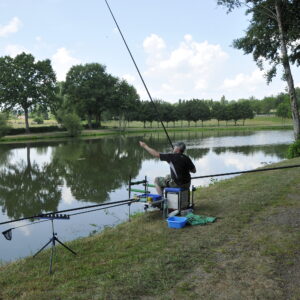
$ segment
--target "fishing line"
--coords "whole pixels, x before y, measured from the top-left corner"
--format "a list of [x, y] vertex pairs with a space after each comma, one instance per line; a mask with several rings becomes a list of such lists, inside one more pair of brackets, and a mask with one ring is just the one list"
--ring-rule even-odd
[[[104, 203], [93, 205], [83, 207], [79, 207], [75, 208], [52, 212], [50, 213], [37, 215], [4, 222], [0, 223], [0, 225], [16, 222], [24, 220], [35, 219], [40, 218], [46, 215], [55, 214], [65, 213], [66, 212], [82, 210], [92, 208], [105, 206], [104, 208], [91, 210], [89, 211], [73, 214], [69, 216], [76, 215], [77, 215], [85, 213], [108, 208], [134, 203], [140, 201], [137, 199], [128, 199], [126, 200], [122, 200], [108, 203]], [[206, 175], [193, 177], [190, 179], [199, 179], [204, 178], [221, 176], [234, 175], [248, 173], [262, 172], [267, 171], [284, 169], [300, 167], [300, 163], [296, 165], [291, 165], [279, 167], [260, 169], [251, 170], [235, 172], [216, 174]], [[27, 225], [20, 225], [22, 226], [16, 227], [17, 228], [22, 227]], [[42, 221], [38, 221], [41, 222], [47, 221], [49, 220], [44, 220]], [[28, 224], [28, 225], [32, 225], [33, 223], [32, 224]]]
[[96, 209], [86, 211], [82, 212], [74, 213], [75, 214], [70, 214], [70, 216], [80, 215], [83, 214], [96, 211], [103, 210], [111, 208], [120, 206], [128, 204], [128, 205], [132, 203], [132, 201], [126, 203], [124, 203], [113, 205], [106, 207], [104, 207]]
[[193, 177], [190, 178], [192, 179], [198, 179], [203, 178], [214, 177], [230, 175], [234, 175], [248, 173], [261, 172], [265, 171], [278, 170], [282, 169], [293, 168], [300, 167], [300, 164], [296, 165], [292, 165], [280, 167], [269, 168], [261, 169], [250, 170], [244, 171], [234, 172], [218, 174], [208, 175]]
[[160, 117], [160, 114], [153, 100], [151, 95], [143, 78], [138, 67], [132, 54], [126, 41], [114, 15], [107, 1], [108, 0], [105, 0], [106, 4], [115, 23], [121, 36], [124, 43], [126, 47], [133, 62], [141, 80], [144, 86], [149, 98], [150, 98], [151, 102], [153, 105], [164, 130], [172, 149], [174, 149], [174, 147], [166, 129]]

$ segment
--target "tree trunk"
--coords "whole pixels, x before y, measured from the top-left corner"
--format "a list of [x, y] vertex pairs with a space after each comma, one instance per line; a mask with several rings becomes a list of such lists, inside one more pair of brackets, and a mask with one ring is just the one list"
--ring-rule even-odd
[[96, 128], [99, 128], [100, 124], [99, 126], [100, 120], [100, 116], [97, 114], [96, 113], [95, 120], [96, 124]]
[[285, 37], [282, 22], [281, 8], [280, 5], [279, 0], [276, 0], [275, 5], [278, 25], [280, 37], [281, 49], [282, 59], [282, 63], [284, 68], [285, 76], [287, 81], [289, 94], [290, 95], [291, 109], [293, 121], [294, 134], [295, 140], [300, 139], [300, 123], [299, 112], [293, 78], [290, 66]]
[[90, 113], [88, 113], [88, 125], [89, 129], [92, 129], [92, 114]]
[[26, 126], [25, 131], [26, 133], [30, 133], [29, 123], [28, 118], [28, 108], [26, 108], [24, 109], [25, 119], [25, 124]]
[[121, 115], [119, 113], [119, 130], [121, 130]]
[[101, 113], [100, 111], [98, 115], [99, 121], [98, 120], [99, 128], [103, 127], [102, 126], [101, 121]]

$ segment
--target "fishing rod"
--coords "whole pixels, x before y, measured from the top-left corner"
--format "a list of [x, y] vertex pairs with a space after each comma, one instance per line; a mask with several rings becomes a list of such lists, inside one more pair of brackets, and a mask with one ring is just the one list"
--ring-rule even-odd
[[216, 174], [200, 176], [195, 177], [191, 177], [191, 179], [196, 179], [212, 177], [225, 176], [230, 175], [234, 175], [248, 173], [261, 172], [275, 170], [300, 167], [300, 164], [296, 165], [291, 165], [280, 167], [269, 168], [261, 169], [250, 170], [235, 172], [226, 173]]
[[[71, 214], [71, 216], [90, 212], [103, 209], [108, 209], [108, 208], [129, 204], [140, 201], [139, 200], [134, 198], [132, 199], [131, 199], [116, 201], [108, 203], [104, 203], [93, 205], [69, 209], [43, 214], [36, 215], [8, 221], [0, 223], [0, 225], [26, 220], [39, 218], [67, 212], [75, 211], [93, 208], [101, 207], [106, 206], [103, 208], [99, 209], [95, 209], [81, 213]], [[286, 166], [269, 168], [261, 169], [250, 170], [235, 172], [215, 174], [192, 177], [190, 178], [193, 179], [197, 179], [213, 177], [232, 175], [236, 175], [240, 174], [249, 173], [262, 172], [267, 171], [284, 169], [300, 167], [300, 163], [296, 165], [290, 165]], [[22, 227], [27, 225], [23, 225], [19, 227]]]
[[[46, 218], [48, 219], [33, 222], [31, 223], [26, 224], [10, 228], [2, 232], [2, 233], [7, 240], [11, 240], [12, 236], [12, 230], [20, 228], [29, 226], [40, 223], [47, 222], [51, 221], [51, 220], [55, 219], [55, 214], [51, 213], [46, 213], [48, 214], [39, 215], [39, 218]], [[124, 205], [129, 205], [134, 201], [127, 201], [129, 202], [124, 202], [117, 204], [111, 203], [114, 205], [107, 205], [109, 206], [94, 209], [85, 211], [83, 212], [79, 212], [67, 215], [64, 219], [68, 219], [72, 216], [74, 216], [92, 212], [103, 210], [111, 208], [118, 207]]]
[[99, 207], [106, 206], [105, 208], [109, 208], [112, 205], [121, 204], [126, 204], [136, 202], [139, 200], [137, 199], [126, 199], [128, 200], [123, 200], [106, 203], [104, 203], [93, 205], [81, 207], [74, 208], [58, 211], [42, 214], [17, 219], [3, 222], [0, 223], [0, 225], [17, 222], [25, 220], [36, 219], [53, 215], [55, 215], [68, 212], [81, 210]]
[[105, 0], [105, 2], [115, 23], [119, 32], [126, 47], [133, 62], [135, 67], [144, 86], [150, 100], [154, 107], [159, 119], [162, 126], [170, 144], [172, 148], [173, 150], [174, 148], [174, 147], [166, 129], [160, 117], [160, 114], [154, 102], [150, 93], [144, 80], [138, 67], [134, 58], [126, 41], [122, 32], [114, 15], [109, 5], [107, 0]]

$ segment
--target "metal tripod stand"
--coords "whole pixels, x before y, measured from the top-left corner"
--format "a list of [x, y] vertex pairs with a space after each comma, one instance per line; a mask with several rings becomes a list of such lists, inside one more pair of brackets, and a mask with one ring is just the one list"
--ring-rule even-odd
[[77, 255], [77, 253], [75, 252], [63, 243], [57, 238], [57, 233], [54, 232], [54, 226], [53, 219], [55, 218], [51, 218], [52, 228], [52, 236], [48, 242], [39, 250], [33, 255], [33, 259], [35, 257], [44, 249], [50, 244], [51, 244], [51, 254], [50, 259], [49, 274], [52, 274], [52, 270], [53, 258], [54, 252], [56, 252], [55, 247], [56, 242], [63, 246], [66, 249], [72, 253], [72, 254]]

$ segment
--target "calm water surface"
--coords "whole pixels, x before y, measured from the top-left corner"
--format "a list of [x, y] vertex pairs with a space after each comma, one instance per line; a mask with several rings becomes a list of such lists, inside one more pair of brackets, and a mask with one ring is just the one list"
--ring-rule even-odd
[[[110, 137], [98, 139], [80, 140], [68, 140], [56, 142], [0, 145], [0, 222], [35, 215], [40, 213], [60, 210], [118, 200], [128, 199], [127, 187], [129, 176], [138, 180], [142, 180], [146, 174], [150, 182], [158, 175], [163, 175], [169, 172], [168, 165], [153, 158], [137, 145], [139, 140], [144, 140], [152, 147], [162, 152], [169, 152], [170, 148], [164, 134], [146, 134], [141, 136], [117, 137]], [[197, 176], [254, 169], [265, 164], [283, 160], [289, 143], [293, 140], [293, 131], [260, 131], [256, 132], [196, 133], [192, 132], [171, 134], [172, 142], [183, 141], [187, 144], [187, 154], [194, 160], [197, 170]], [[61, 240], [65, 241], [80, 237], [86, 236], [107, 226], [112, 226], [128, 219], [128, 206], [121, 207], [74, 216], [69, 220], [55, 220], [55, 230]], [[51, 238], [51, 226], [50, 221], [14, 229], [12, 240], [8, 242], [1, 234], [0, 239], [0, 261], [5, 262], [33, 254]], [[0, 232], [10, 228], [30, 224], [27, 220], [0, 226]], [[196, 186], [209, 184], [211, 179], [199, 179], [192, 182]], [[132, 211], [143, 211], [143, 204], [132, 204]]]

